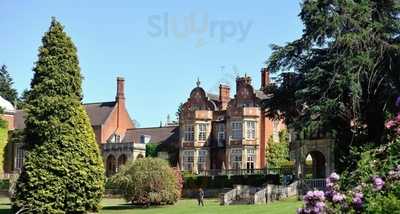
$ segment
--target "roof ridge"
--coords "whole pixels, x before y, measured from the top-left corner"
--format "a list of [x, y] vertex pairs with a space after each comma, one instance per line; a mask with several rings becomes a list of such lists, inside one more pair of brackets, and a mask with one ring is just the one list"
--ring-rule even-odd
[[83, 105], [91, 105], [95, 104], [110, 103], [116, 103], [116, 101], [106, 101], [104, 102], [97, 102], [83, 103]]
[[126, 130], [138, 130], [149, 129], [153, 129], [168, 128], [175, 128], [180, 126], [178, 125], [174, 125], [172, 126], [168, 126], [158, 127], [160, 126], [150, 127], [136, 128], [131, 128]]

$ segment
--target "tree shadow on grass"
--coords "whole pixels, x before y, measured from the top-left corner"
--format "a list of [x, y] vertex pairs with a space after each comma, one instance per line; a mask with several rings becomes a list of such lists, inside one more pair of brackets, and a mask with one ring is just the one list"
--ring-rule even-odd
[[6, 208], [0, 208], [0, 214], [10, 214], [11, 212], [11, 210]]
[[[165, 207], [165, 206], [162, 205], [158, 206], [140, 206], [128, 204], [121, 204], [119, 205], [104, 206], [102, 209], [103, 210], [126, 210], [141, 209], [145, 210], [146, 209], [157, 209]], [[1, 212], [0, 214], [2, 214]]]

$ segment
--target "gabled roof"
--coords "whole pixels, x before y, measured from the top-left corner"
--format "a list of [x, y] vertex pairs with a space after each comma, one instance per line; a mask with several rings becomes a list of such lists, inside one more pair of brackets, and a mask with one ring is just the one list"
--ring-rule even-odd
[[[84, 104], [85, 109], [89, 117], [92, 126], [100, 126], [105, 123], [105, 122], [109, 116], [112, 112], [116, 104], [116, 102], [100, 102], [98, 103], [92, 103]], [[18, 129], [24, 129], [25, 127], [25, 122], [26, 114], [27, 113], [22, 110], [17, 110], [15, 113], [15, 128]]]
[[115, 107], [116, 103], [117, 102], [101, 102], [97, 103], [90, 103], [84, 104], [84, 106], [88, 115], [90, 119], [92, 127], [93, 126], [99, 126], [105, 123], [105, 122]]
[[178, 141], [179, 139], [179, 127], [177, 126], [168, 126], [164, 127], [158, 127], [144, 128], [140, 128], [128, 129], [123, 140], [121, 141], [124, 143], [140, 143], [140, 139], [142, 135], [151, 137], [150, 138], [150, 142], [149, 143], [157, 144], [166, 143], [173, 143]]

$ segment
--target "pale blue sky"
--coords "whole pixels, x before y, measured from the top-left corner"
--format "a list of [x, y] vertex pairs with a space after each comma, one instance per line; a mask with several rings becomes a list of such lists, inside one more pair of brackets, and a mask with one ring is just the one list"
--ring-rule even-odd
[[63, 1], [45, 0], [0, 0], [0, 64], [6, 64], [15, 82], [15, 86], [19, 92], [28, 87], [33, 74], [32, 69], [37, 58], [37, 50], [41, 43], [41, 38], [50, 24], [51, 16], [55, 16], [65, 27], [66, 32], [71, 36], [77, 48], [84, 81], [84, 102], [113, 101], [116, 91], [116, 76], [125, 76], [128, 111], [138, 121], [141, 127], [158, 126], [161, 120], [164, 121], [169, 113], [174, 119], [178, 104], [186, 100], [198, 77], [206, 90], [216, 93], [218, 84], [222, 81], [234, 85], [236, 73], [252, 75], [255, 88], [260, 87], [260, 70], [271, 52], [269, 44], [283, 44], [299, 37], [302, 31], [302, 25], [298, 17], [300, 6], [300, 0], [278, 0], [231, 1], [221, 0], [185, 1], [181, 0], [109, 1], [98, 0], [94, 1], [76, 0]]

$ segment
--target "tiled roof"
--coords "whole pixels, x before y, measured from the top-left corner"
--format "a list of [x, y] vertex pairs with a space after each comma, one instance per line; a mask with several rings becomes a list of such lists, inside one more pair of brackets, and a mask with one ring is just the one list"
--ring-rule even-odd
[[145, 135], [146, 136], [150, 136], [150, 141], [149, 143], [159, 144], [164, 143], [174, 143], [178, 141], [179, 139], [179, 127], [177, 126], [168, 126], [166, 127], [161, 127], [143, 128], [139, 128], [131, 129], [127, 130], [127, 131], [124, 138], [121, 142], [128, 143], [140, 143], [140, 140], [141, 136]]
[[[116, 104], [116, 102], [102, 102], [100, 103], [92, 103], [84, 104], [85, 109], [90, 119], [91, 125], [94, 126], [99, 126], [103, 124], [109, 116], [113, 110]], [[15, 114], [15, 128], [18, 129], [24, 129], [25, 127], [25, 123], [26, 113], [22, 110], [17, 110]]]
[[90, 119], [92, 127], [93, 126], [98, 126], [104, 124], [104, 123], [113, 110], [116, 104], [116, 102], [102, 102], [98, 103], [92, 103], [84, 104], [84, 106], [88, 115]]

